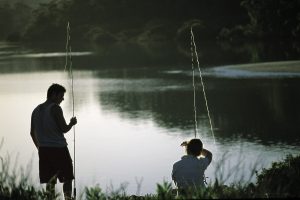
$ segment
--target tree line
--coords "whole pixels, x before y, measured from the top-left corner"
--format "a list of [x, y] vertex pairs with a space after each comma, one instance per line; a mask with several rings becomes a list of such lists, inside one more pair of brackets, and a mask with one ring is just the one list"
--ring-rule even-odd
[[223, 0], [152, 0], [148, 1], [132, 0], [45, 0], [40, 4], [33, 4], [31, 0], [21, 1], [14, 0], [14, 2], [4, 1], [0, 4], [0, 26], [2, 30], [0, 34], [0, 40], [36, 42], [43, 42], [64, 41], [67, 21], [71, 23], [72, 38], [78, 40], [104, 44], [123, 41], [144, 42], [156, 42], [170, 40], [182, 41], [189, 40], [188, 33], [192, 25], [200, 38], [211, 40], [257, 40], [285, 38], [294, 39], [299, 35], [300, 27], [300, 0], [233, 0], [229, 1]]

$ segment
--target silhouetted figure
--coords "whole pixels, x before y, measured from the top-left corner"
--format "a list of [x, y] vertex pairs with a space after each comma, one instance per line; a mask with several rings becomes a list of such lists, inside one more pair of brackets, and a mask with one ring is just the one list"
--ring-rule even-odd
[[205, 187], [205, 177], [204, 173], [207, 168], [212, 160], [212, 153], [209, 151], [203, 148], [203, 145], [200, 139], [193, 139], [188, 142], [183, 142], [180, 146], [185, 146], [187, 155], [184, 155], [178, 162], [174, 163], [172, 173], [172, 178], [176, 185], [178, 189], [178, 195], [190, 196], [194, 191], [206, 188]]
[[58, 84], [52, 84], [47, 91], [47, 100], [43, 103], [39, 105], [33, 110], [31, 118], [31, 129], [30, 133], [34, 143], [38, 150], [39, 158], [39, 171], [40, 183], [47, 183], [46, 189], [47, 189], [49, 195], [49, 199], [54, 199], [55, 191], [55, 186], [58, 177], [60, 182], [63, 182], [63, 190], [65, 198], [67, 200], [71, 199], [72, 189], [72, 181], [74, 178], [72, 161], [64, 134], [68, 132], [77, 122], [76, 117], [72, 117], [69, 124], [66, 123], [60, 103], [64, 100], [64, 93], [67, 91], [64, 87]]

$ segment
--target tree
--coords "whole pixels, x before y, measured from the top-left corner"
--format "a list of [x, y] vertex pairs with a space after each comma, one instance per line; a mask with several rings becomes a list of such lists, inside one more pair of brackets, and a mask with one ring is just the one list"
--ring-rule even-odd
[[270, 38], [277, 38], [281, 37], [288, 38], [295, 37], [300, 34], [300, 0], [245, 0], [240, 4], [247, 9], [250, 20], [250, 24], [245, 31], [247, 31], [257, 37]]

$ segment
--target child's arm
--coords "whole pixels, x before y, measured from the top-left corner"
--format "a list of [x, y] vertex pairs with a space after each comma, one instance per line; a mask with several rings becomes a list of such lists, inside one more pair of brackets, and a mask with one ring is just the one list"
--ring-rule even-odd
[[208, 150], [203, 148], [201, 154], [203, 156], [209, 160], [209, 163], [211, 163], [212, 159], [212, 153]]

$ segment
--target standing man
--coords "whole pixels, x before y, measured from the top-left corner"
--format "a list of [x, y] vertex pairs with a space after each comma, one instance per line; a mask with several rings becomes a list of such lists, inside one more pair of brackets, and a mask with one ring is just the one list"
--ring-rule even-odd
[[76, 116], [71, 118], [69, 124], [66, 123], [60, 103], [64, 100], [64, 93], [67, 91], [64, 87], [58, 84], [52, 84], [47, 91], [47, 100], [43, 103], [39, 105], [33, 110], [31, 118], [31, 128], [30, 133], [34, 143], [38, 150], [39, 158], [39, 171], [40, 183], [47, 183], [46, 188], [50, 199], [55, 199], [55, 185], [57, 181], [57, 177], [63, 184], [63, 190], [65, 199], [70, 200], [72, 192], [72, 181], [74, 178], [72, 161], [64, 134], [68, 132], [77, 122]]

